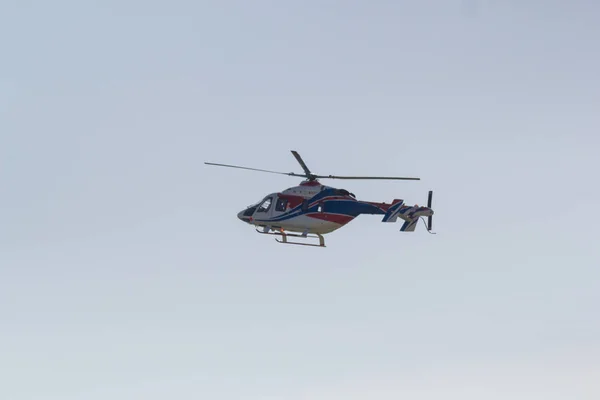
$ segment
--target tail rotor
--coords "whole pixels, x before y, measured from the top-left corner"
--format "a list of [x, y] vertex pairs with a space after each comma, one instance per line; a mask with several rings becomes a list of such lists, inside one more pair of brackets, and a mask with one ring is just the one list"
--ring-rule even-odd
[[[428, 196], [427, 208], [431, 208], [432, 204], [432, 198], [433, 192], [431, 191], [429, 191]], [[430, 232], [432, 229], [432, 215], [428, 215], [428, 220], [427, 228]]]
[[[429, 233], [435, 234], [436, 233], [432, 232], [432, 214], [430, 214], [429, 216], [428, 214], [427, 225], [427, 229]], [[433, 191], [429, 191], [428, 194], [428, 199], [427, 206], [430, 210], [431, 209], [432, 203], [432, 199]]]

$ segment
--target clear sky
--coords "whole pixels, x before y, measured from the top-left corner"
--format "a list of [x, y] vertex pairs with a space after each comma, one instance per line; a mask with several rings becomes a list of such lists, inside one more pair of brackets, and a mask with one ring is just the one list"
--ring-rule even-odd
[[[559, 1], [262, 1], [27, 1], [5, 0], [0, 7], [0, 400], [124, 400], [137, 399], [288, 400], [600, 399], [600, 281], [598, 157], [600, 124], [600, 3], [591, 0]], [[399, 233], [400, 224], [382, 224], [380, 216], [363, 216], [326, 237], [327, 249], [280, 245], [236, 219], [237, 212], [268, 194], [300, 183], [296, 178], [206, 166], [204, 160], [300, 173], [290, 150], [298, 150], [314, 173], [421, 176], [421, 182], [322, 181], [354, 192], [360, 200], [426, 203], [428, 189], [434, 190], [434, 237], [419, 226], [415, 234]]]

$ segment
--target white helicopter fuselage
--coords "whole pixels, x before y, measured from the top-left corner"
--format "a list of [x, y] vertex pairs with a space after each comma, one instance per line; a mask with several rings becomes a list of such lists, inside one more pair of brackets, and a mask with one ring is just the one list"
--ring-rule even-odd
[[[238, 218], [258, 227], [268, 227], [274, 230], [282, 229], [287, 231], [325, 234], [335, 231], [351, 221], [354, 217], [347, 215], [324, 212], [323, 207], [324, 203], [335, 198], [342, 200], [344, 196], [330, 196], [320, 199], [321, 204], [319, 208], [318, 202], [309, 202], [315, 196], [325, 190], [334, 188], [311, 182], [289, 188], [281, 192], [275, 192], [268, 195], [260, 202], [238, 213]], [[309, 212], [316, 204], [317, 206], [316, 212]]]
[[[272, 193], [268, 195], [260, 202], [238, 213], [238, 218], [243, 221], [262, 228], [266, 231], [273, 230], [281, 230], [293, 232], [324, 234], [332, 232], [346, 225], [359, 215], [364, 214], [375, 214], [384, 215], [384, 222], [394, 222], [399, 217], [407, 221], [412, 221], [422, 216], [429, 216], [433, 211], [426, 207], [416, 207], [405, 206], [402, 200], [396, 199], [391, 203], [381, 203], [362, 201], [357, 200], [354, 195], [346, 190], [330, 187], [314, 182], [306, 182], [281, 192]], [[406, 228], [409, 232], [414, 229], [414, 224]]]

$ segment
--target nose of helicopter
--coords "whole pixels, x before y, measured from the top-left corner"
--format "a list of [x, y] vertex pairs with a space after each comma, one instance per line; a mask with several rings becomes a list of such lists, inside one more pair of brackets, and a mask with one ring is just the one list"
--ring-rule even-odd
[[249, 223], [250, 223], [252, 217], [250, 216], [245, 215], [247, 210], [241, 210], [237, 215], [238, 219], [239, 219], [244, 222]]

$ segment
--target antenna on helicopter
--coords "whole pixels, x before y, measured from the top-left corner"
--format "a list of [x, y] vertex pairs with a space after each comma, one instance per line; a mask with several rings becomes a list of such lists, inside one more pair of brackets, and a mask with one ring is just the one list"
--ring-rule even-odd
[[205, 162], [206, 165], [210, 165], [227, 167], [250, 170], [269, 173], [285, 175], [297, 177], [304, 177], [309, 181], [315, 181], [319, 179], [334, 179], [357, 180], [420, 180], [420, 178], [412, 177], [400, 177], [378, 176], [349, 176], [327, 175], [317, 175], [312, 173], [307, 166], [302, 158], [296, 150], [290, 150], [304, 171], [304, 174], [297, 174], [292, 172], [288, 173], [241, 166], [217, 163]]

